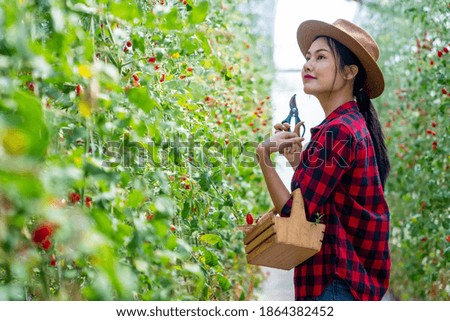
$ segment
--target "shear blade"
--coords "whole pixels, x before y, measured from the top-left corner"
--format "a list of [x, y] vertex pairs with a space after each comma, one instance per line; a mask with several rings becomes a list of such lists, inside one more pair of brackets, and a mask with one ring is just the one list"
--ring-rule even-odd
[[289, 105], [291, 109], [293, 108], [297, 108], [296, 103], [296, 98], [295, 100], [296, 94], [294, 94], [291, 98], [289, 104]]

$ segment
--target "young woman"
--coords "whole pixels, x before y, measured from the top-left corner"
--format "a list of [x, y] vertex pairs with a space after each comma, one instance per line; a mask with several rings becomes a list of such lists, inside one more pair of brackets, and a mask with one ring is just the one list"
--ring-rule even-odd
[[376, 62], [379, 55], [378, 46], [370, 35], [364, 30], [350, 22], [340, 19], [332, 24], [316, 21], [306, 21], [299, 26], [297, 34], [298, 44], [307, 61], [301, 70], [305, 93], [315, 96], [319, 100], [326, 117], [322, 123], [311, 129], [311, 143], [302, 151], [302, 139], [299, 135], [299, 123], [291, 133], [287, 124], [276, 124], [274, 136], [259, 145], [257, 149], [257, 156], [272, 200], [277, 211], [283, 216], [289, 216], [292, 202], [291, 194], [284, 185], [271, 162], [269, 154], [280, 151], [290, 162], [295, 169], [290, 190], [299, 188], [303, 195], [307, 219], [313, 222], [319, 214], [326, 228], [321, 251], [295, 268], [294, 279], [296, 300], [380, 300], [388, 289], [390, 271], [389, 230], [389, 210], [384, 195], [384, 186], [390, 168], [387, 152], [378, 118], [370, 99], [380, 96], [384, 89], [384, 81], [382, 73]]

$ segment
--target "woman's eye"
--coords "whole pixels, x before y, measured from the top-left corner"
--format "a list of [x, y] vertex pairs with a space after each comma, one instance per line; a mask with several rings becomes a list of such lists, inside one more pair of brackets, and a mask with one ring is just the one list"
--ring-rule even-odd
[[319, 55], [317, 59], [318, 60], [325, 59], [325, 56], [321, 55]]
[[312, 58], [309, 57], [305, 57], [306, 61], [308, 61]]

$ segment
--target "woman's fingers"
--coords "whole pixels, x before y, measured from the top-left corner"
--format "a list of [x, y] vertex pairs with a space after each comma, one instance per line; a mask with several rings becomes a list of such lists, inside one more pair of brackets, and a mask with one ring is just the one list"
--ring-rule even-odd
[[296, 136], [288, 139], [287, 138], [287, 142], [291, 143], [292, 145], [294, 144], [301, 145], [304, 140], [304, 139], [305, 138]]
[[[289, 123], [278, 123], [274, 125], [275, 133], [281, 132], [284, 131], [289, 131], [291, 126], [290, 125]], [[300, 129], [304, 124], [304, 122], [302, 121], [295, 125], [294, 132], [295, 133], [299, 136], [300, 136]]]
[[[281, 130], [277, 132], [277, 133], [260, 144], [263, 149], [270, 154], [274, 152], [278, 152], [282, 154], [286, 153], [285, 149], [288, 147], [294, 147], [288, 151], [297, 153], [302, 147], [302, 142], [304, 139], [303, 137], [299, 137], [297, 133]], [[286, 127], [277, 126], [277, 128], [284, 128]]]
[[301, 127], [304, 123], [304, 121], [303, 121], [299, 122], [299, 123], [295, 125], [294, 132], [295, 133], [299, 136], [300, 136], [300, 129]]
[[302, 143], [304, 139], [305, 138], [301, 137], [295, 136], [296, 137], [289, 138], [284, 140], [279, 146], [278, 150], [281, 154], [285, 154], [293, 152], [297, 152], [301, 151], [302, 147]]
[[288, 131], [290, 128], [290, 124], [286, 123], [278, 123], [274, 125], [275, 133], [282, 131]]

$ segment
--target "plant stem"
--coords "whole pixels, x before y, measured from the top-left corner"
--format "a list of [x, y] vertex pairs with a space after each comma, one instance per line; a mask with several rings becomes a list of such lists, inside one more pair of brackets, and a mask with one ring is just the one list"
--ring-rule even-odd
[[48, 282], [47, 277], [45, 271], [44, 263], [42, 263], [41, 268], [39, 272], [44, 294], [45, 295], [44, 299], [47, 300], [51, 299], [50, 298], [50, 295], [48, 286]]

